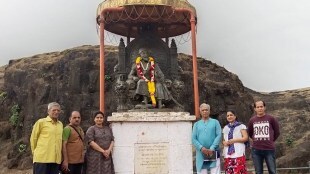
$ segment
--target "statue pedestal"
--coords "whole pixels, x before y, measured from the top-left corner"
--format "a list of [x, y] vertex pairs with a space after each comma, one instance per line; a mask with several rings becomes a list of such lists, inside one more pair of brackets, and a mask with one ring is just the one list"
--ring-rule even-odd
[[195, 116], [191, 116], [186, 112], [120, 112], [111, 114], [113, 115], [107, 119], [111, 122], [113, 132], [115, 139], [115, 143], [113, 153], [113, 160], [116, 174], [188, 174], [193, 173], [192, 144], [191, 141], [192, 127], [192, 123], [196, 118]]

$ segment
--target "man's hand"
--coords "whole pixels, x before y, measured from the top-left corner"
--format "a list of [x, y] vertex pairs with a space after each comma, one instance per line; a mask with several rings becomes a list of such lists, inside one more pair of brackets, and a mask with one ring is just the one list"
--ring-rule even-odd
[[138, 77], [134, 76], [133, 79], [134, 81], [138, 81], [140, 79]]
[[64, 160], [62, 163], [61, 168], [62, 166], [62, 170], [67, 171], [69, 171], [68, 165], [68, 161]]
[[213, 150], [207, 149], [204, 147], [202, 147], [201, 150], [204, 155], [208, 156], [212, 156], [213, 152]]
[[208, 156], [212, 156], [213, 154], [213, 150], [207, 149], [207, 154]]
[[201, 151], [204, 155], [208, 156], [208, 148], [207, 150], [204, 146], [203, 148], [202, 146]]

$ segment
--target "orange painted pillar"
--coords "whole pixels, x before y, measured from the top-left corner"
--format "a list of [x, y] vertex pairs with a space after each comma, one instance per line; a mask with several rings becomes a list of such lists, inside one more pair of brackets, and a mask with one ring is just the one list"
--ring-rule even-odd
[[198, 82], [198, 76], [197, 63], [197, 59], [196, 40], [196, 31], [195, 33], [196, 25], [196, 21], [195, 17], [194, 12], [188, 9], [180, 8], [176, 8], [175, 11], [180, 12], [186, 12], [190, 14], [191, 35], [192, 39], [192, 47], [193, 65], [193, 75], [194, 93], [194, 109], [196, 117], [197, 120], [200, 116], [199, 105], [199, 101]]
[[100, 111], [104, 113], [105, 109], [105, 75], [105, 65], [104, 60], [105, 62], [104, 51], [105, 53], [104, 44], [104, 18], [103, 14], [101, 14], [100, 19], [100, 64], [100, 92], [99, 96], [100, 102], [100, 108], [99, 106]]
[[100, 20], [99, 18], [100, 26], [100, 64], [99, 62], [100, 66], [100, 90], [99, 97], [100, 103], [99, 110], [104, 113], [105, 109], [105, 62], [104, 51], [105, 53], [104, 44], [104, 21], [105, 23], [104, 18], [105, 12], [111, 12], [122, 11], [126, 8], [122, 7], [118, 7], [114, 8], [105, 8], [105, 9], [101, 11]]
[[197, 62], [197, 58], [196, 41], [196, 22], [194, 14], [191, 11], [191, 17], [190, 21], [191, 25], [191, 31], [192, 43], [192, 47], [193, 65], [193, 74], [194, 92], [194, 98], [195, 112], [196, 118], [198, 118], [200, 117], [199, 104], [199, 99], [198, 82], [198, 77]]

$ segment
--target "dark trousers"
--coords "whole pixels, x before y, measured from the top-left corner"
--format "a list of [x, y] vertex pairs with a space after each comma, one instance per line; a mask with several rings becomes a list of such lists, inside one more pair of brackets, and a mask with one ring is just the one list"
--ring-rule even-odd
[[70, 171], [70, 174], [82, 174], [82, 171], [83, 163], [78, 163], [80, 164], [68, 164], [68, 167]]
[[263, 164], [264, 160], [265, 160], [268, 170], [269, 174], [276, 174], [276, 165], [275, 150], [260, 150], [253, 148], [252, 149], [252, 156], [253, 162], [255, 169], [256, 174], [263, 174]]
[[36, 161], [33, 165], [33, 174], [59, 174], [59, 164], [55, 163], [36, 163]]

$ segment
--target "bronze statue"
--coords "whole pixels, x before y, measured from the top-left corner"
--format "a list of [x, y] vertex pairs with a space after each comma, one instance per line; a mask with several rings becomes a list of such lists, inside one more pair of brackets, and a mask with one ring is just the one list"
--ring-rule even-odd
[[128, 82], [130, 88], [136, 87], [135, 95], [143, 96], [143, 104], [147, 106], [150, 98], [153, 108], [157, 107], [162, 108], [163, 107], [162, 100], [171, 100], [171, 95], [165, 83], [170, 80], [165, 80], [164, 75], [159, 66], [156, 62], [154, 58], [149, 56], [148, 50], [144, 48], [140, 48], [139, 53], [140, 57], [137, 57], [134, 64], [132, 66], [130, 73], [129, 73], [127, 82]]

